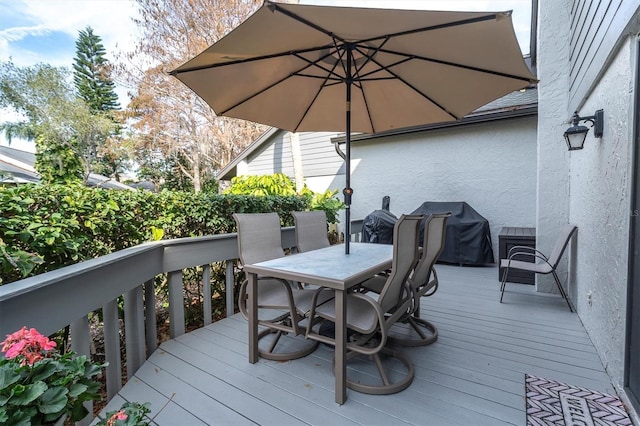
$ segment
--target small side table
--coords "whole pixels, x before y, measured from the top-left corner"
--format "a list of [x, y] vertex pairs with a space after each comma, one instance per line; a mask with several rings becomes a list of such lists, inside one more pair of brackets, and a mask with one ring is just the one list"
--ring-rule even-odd
[[[499, 234], [499, 259], [507, 259], [509, 251], [513, 246], [524, 246], [536, 248], [536, 229], [525, 227], [503, 227]], [[531, 284], [535, 284], [535, 272], [516, 270], [510, 270], [506, 281], [513, 283]], [[514, 257], [514, 260], [518, 260], [534, 262], [536, 258], [528, 257], [524, 257], [520, 258]], [[498, 278], [501, 282], [503, 274], [505, 268], [500, 267]]]

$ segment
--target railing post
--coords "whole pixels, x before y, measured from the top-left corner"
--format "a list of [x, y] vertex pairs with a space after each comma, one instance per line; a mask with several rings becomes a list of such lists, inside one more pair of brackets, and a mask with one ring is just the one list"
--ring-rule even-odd
[[142, 293], [142, 286], [138, 286], [124, 294], [125, 340], [126, 345], [127, 373], [127, 378], [131, 379], [140, 366], [142, 365], [145, 359], [144, 318], [144, 311]]
[[235, 279], [234, 272], [235, 260], [227, 260], [226, 263], [225, 279], [226, 299], [226, 317], [230, 317], [234, 314], [235, 310], [234, 297], [234, 289]]
[[117, 300], [115, 299], [104, 304], [102, 309], [103, 317], [104, 348], [105, 352], [105, 360], [108, 364], [106, 368], [106, 382], [107, 398], [110, 400], [122, 388], [122, 372], [118, 314]]
[[154, 279], [145, 282], [144, 288], [145, 294], [145, 324], [146, 334], [145, 332], [146, 340], [146, 353], [147, 359], [156, 350], [158, 345], [157, 328], [157, 320], [155, 304], [156, 299], [155, 296], [155, 290]]
[[168, 272], [168, 289], [170, 324], [170, 337], [173, 339], [185, 333], [185, 323], [184, 302], [182, 272], [180, 269], [179, 271], [172, 271]]
[[[85, 355], [90, 357], [90, 332], [88, 320], [88, 316], [84, 314], [84, 316], [72, 322], [70, 326], [71, 334], [71, 349], [79, 355]], [[92, 412], [93, 412], [93, 401], [86, 401], [83, 405], [90, 413], [82, 420], [75, 424], [79, 426], [85, 426], [90, 424], [93, 418]]]
[[211, 280], [211, 268], [210, 264], [208, 264], [203, 266], [202, 286], [203, 290], [203, 314], [204, 326], [208, 325], [212, 323], [212, 303]]

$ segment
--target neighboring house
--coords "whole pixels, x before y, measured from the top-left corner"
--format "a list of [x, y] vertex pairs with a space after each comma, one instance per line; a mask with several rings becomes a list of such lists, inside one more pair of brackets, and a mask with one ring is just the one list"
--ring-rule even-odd
[[[36, 183], [40, 182], [40, 176], [34, 167], [35, 163], [35, 154], [30, 152], [19, 150], [5, 146], [0, 146], [0, 185], [28, 183]], [[129, 190], [134, 189], [129, 186], [116, 181], [111, 178], [102, 175], [91, 173], [86, 186], [105, 188], [110, 189]]]
[[[383, 195], [391, 196], [391, 211], [397, 215], [412, 212], [425, 201], [466, 201], [489, 221], [496, 259], [498, 234], [502, 226], [535, 226], [537, 89], [531, 89], [512, 93], [479, 109], [458, 122], [407, 128], [370, 135], [362, 134], [352, 136], [352, 162], [351, 185], [354, 190], [351, 219], [360, 219], [381, 206]], [[305, 182], [309, 188], [317, 192], [337, 188], [341, 199], [344, 186], [344, 161], [334, 147], [344, 142], [344, 135], [325, 132], [311, 132], [299, 134]], [[289, 132], [271, 128], [217, 174], [220, 180], [228, 180], [237, 175], [257, 175], [281, 172], [293, 177], [293, 165]]]
[[[540, 80], [537, 151], [536, 207], [537, 247], [549, 253], [561, 225], [570, 222], [580, 229], [570, 251], [569, 274], [569, 295], [605, 366], [622, 396], [640, 412], [640, 226], [639, 218], [640, 200], [640, 56], [640, 3], [636, 0], [577, 1], [567, 0], [540, 0], [538, 8], [537, 76]], [[604, 109], [604, 133], [602, 138], [595, 138], [591, 129], [582, 150], [569, 152], [562, 137], [575, 110], [582, 116], [589, 116], [599, 109]], [[552, 280], [538, 278], [537, 287], [543, 291], [551, 288]]]

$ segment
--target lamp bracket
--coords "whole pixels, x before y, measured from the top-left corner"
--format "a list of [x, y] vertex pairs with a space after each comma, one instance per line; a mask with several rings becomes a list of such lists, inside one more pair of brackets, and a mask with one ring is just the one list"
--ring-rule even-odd
[[594, 115], [582, 117], [578, 115], [577, 111], [573, 114], [572, 118], [572, 122], [573, 126], [577, 126], [581, 121], [586, 122], [590, 122], [594, 130], [594, 136], [599, 138], [603, 136], [603, 109], [598, 109], [600, 110], [595, 111]]

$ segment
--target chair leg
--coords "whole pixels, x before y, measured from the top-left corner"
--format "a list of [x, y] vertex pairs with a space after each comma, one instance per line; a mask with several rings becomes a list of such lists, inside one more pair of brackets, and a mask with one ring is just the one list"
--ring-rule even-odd
[[[405, 389], [412, 383], [415, 373], [413, 365], [411, 361], [405, 354], [398, 350], [385, 347], [378, 353], [369, 356], [375, 364], [379, 374], [378, 383], [364, 383], [359, 381], [351, 380], [347, 377], [346, 383], [348, 388], [362, 393], [374, 395], [386, 395], [396, 393]], [[384, 354], [386, 356], [402, 363], [406, 371], [399, 380], [392, 382], [385, 370], [380, 354]], [[364, 355], [354, 352], [347, 353], [347, 360]], [[335, 356], [332, 363], [335, 368]]]
[[258, 338], [259, 342], [264, 337], [271, 335], [275, 335], [268, 344], [270, 346], [266, 349], [259, 348], [259, 356], [262, 358], [274, 361], [288, 361], [298, 359], [307, 356], [316, 350], [319, 344], [318, 340], [309, 342], [308, 340], [297, 339], [296, 345], [300, 349], [289, 352], [275, 352], [275, 348], [281, 337], [290, 333], [267, 328], [259, 333]]
[[501, 292], [500, 303], [504, 302], [503, 301], [503, 298], [506, 286], [506, 282], [509, 269], [509, 266], [507, 266], [504, 271], [502, 279], [501, 288]]
[[405, 338], [394, 336], [388, 336], [389, 345], [414, 347], [419, 346], [425, 346], [434, 343], [438, 338], [438, 331], [434, 324], [424, 319], [414, 316], [409, 316], [406, 320], [406, 322], [417, 336], [410, 334], [410, 337]]
[[560, 293], [565, 300], [571, 312], [573, 312], [572, 306], [571, 305], [568, 299], [567, 295], [562, 286], [555, 270], [552, 273], [554, 277], [557, 286], [560, 292]]

